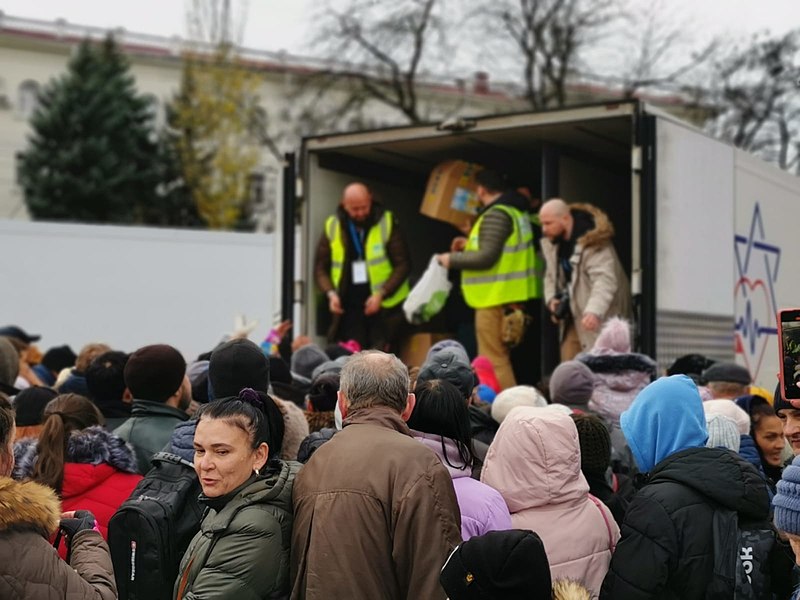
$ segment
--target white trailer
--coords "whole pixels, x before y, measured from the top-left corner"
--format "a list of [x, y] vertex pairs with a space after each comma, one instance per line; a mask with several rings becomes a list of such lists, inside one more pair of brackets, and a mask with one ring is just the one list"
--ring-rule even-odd
[[[679, 355], [696, 351], [721, 360], [737, 360], [749, 368], [756, 382], [772, 389], [778, 369], [775, 309], [800, 305], [800, 289], [781, 255], [800, 253], [800, 238], [794, 234], [793, 217], [800, 212], [800, 179], [778, 170], [646, 104], [630, 101], [544, 112], [466, 119], [451, 129], [428, 125], [307, 138], [301, 154], [302, 203], [298, 212], [301, 227], [298, 270], [294, 287], [283, 290], [283, 312], [288, 315], [293, 307], [300, 321], [294, 330], [322, 334], [319, 301], [313, 281], [313, 255], [326, 216], [334, 211], [345, 183], [364, 180], [400, 219], [410, 243], [414, 267], [412, 279], [420, 274], [432, 253], [446, 251], [456, 229], [418, 214], [428, 173], [442, 160], [459, 159], [486, 164], [530, 183], [543, 199], [559, 196], [570, 202], [589, 202], [607, 211], [616, 228], [615, 246], [632, 282], [636, 311], [636, 342], [638, 350], [654, 356], [663, 368]], [[292, 210], [292, 198], [287, 197], [287, 210]]]
[[177, 347], [188, 361], [213, 348], [233, 327], [237, 314], [260, 322], [251, 339], [260, 341], [272, 325], [280, 304], [280, 278], [276, 235], [14, 221], [0, 221], [0, 271], [4, 280], [0, 301], [0, 325], [15, 324], [43, 336], [39, 346], [43, 349], [67, 343], [77, 352], [87, 342], [104, 342], [116, 349], [131, 352], [142, 345], [166, 342]]

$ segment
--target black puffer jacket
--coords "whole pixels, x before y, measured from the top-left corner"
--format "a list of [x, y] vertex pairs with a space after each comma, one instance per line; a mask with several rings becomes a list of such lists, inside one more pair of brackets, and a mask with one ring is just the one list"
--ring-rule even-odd
[[634, 496], [625, 516], [622, 533], [601, 591], [600, 599], [705, 599], [707, 587], [712, 580], [714, 564], [714, 546], [712, 532], [712, 518], [716, 507], [720, 506], [738, 512], [740, 522], [768, 524], [769, 501], [762, 477], [751, 464], [726, 449], [692, 448], [672, 454], [654, 467], [645, 486]]

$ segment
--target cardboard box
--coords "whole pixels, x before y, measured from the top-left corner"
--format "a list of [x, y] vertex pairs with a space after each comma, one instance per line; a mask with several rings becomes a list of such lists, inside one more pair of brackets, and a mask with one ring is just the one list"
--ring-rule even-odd
[[483, 167], [478, 164], [455, 160], [441, 163], [431, 172], [420, 209], [420, 213], [429, 217], [450, 223], [459, 228], [463, 227], [466, 222], [473, 223], [479, 206], [479, 202], [476, 195], [477, 185], [475, 181], [475, 176]]
[[415, 333], [408, 337], [403, 344], [400, 353], [400, 358], [404, 364], [410, 367], [421, 366], [424, 362], [430, 348], [437, 342], [452, 337], [444, 333]]

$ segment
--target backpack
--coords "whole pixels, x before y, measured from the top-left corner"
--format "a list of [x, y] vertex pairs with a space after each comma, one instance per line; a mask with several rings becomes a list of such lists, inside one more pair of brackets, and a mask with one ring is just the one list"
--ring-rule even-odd
[[776, 547], [776, 531], [767, 523], [742, 523], [735, 511], [719, 508], [715, 512], [712, 521], [712, 526], [714, 549], [714, 573], [706, 598], [724, 598], [736, 600], [772, 600], [771, 557]]
[[204, 511], [198, 500], [202, 489], [192, 464], [174, 454], [159, 451], [152, 459], [153, 467], [138, 484], [128, 499], [119, 508], [108, 523], [108, 541], [120, 600], [171, 600], [174, 584], [178, 576], [180, 561], [192, 538], [199, 530]]

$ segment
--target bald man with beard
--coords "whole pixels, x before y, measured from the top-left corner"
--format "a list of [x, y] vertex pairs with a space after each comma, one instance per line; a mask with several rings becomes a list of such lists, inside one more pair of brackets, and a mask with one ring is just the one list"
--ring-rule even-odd
[[[631, 311], [630, 285], [613, 245], [614, 227], [604, 212], [589, 204], [568, 204], [560, 199], [551, 199], [542, 206], [540, 215], [543, 237], [541, 244], [546, 266], [544, 284], [544, 297], [548, 307], [561, 326], [561, 361], [570, 360], [582, 351], [591, 349], [602, 325], [607, 319], [616, 316], [630, 319]], [[569, 309], [559, 320], [555, 317], [562, 302], [569, 302]]]
[[369, 188], [362, 183], [356, 182], [345, 186], [337, 212], [326, 220], [317, 248], [315, 259], [315, 279], [319, 288], [326, 296], [332, 320], [328, 333], [328, 342], [355, 340], [364, 348], [374, 348], [386, 351], [396, 351], [403, 326], [402, 302], [409, 294], [408, 277], [411, 267], [408, 248], [393, 214], [374, 198]]

